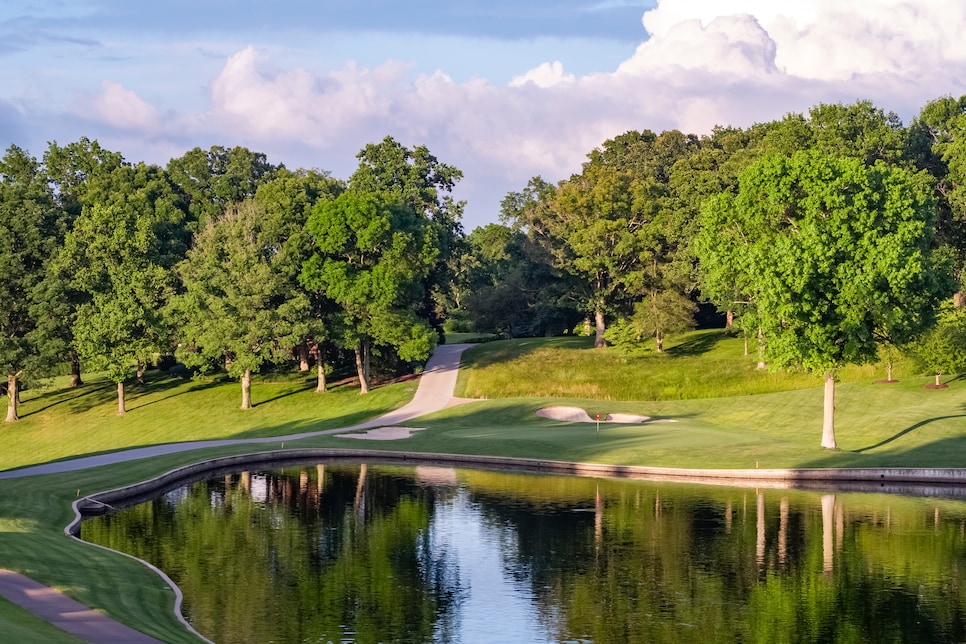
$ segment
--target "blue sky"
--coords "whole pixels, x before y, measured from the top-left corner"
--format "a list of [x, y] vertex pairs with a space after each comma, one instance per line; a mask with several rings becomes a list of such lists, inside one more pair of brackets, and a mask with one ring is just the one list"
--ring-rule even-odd
[[0, 145], [18, 144], [40, 157], [49, 139], [64, 143], [88, 135], [129, 158], [163, 164], [195, 146], [245, 145], [291, 167], [317, 167], [346, 178], [361, 147], [390, 133], [406, 145], [426, 144], [439, 159], [463, 169], [465, 176], [457, 195], [468, 200], [466, 228], [495, 220], [500, 199], [538, 173], [553, 182], [575, 173], [591, 148], [629, 129], [680, 129], [701, 134], [717, 124], [747, 125], [806, 110], [817, 103], [869, 99], [909, 121], [925, 102], [942, 95], [966, 93], [966, 46], [958, 31], [966, 21], [966, 4], [956, 0], [785, 0], [571, 0], [528, 2], [293, 0], [173, 0], [155, 4], [119, 0], [4, 0], [0, 5]]

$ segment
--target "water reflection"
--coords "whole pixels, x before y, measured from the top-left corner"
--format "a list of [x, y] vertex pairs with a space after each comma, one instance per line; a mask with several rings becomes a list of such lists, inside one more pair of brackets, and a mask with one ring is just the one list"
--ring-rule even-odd
[[82, 537], [140, 556], [164, 569], [184, 589], [186, 615], [200, 632], [219, 642], [318, 641], [490, 642], [507, 641], [677, 642], [685, 638], [711, 641], [963, 641], [966, 637], [963, 596], [966, 508], [963, 501], [849, 493], [816, 493], [526, 475], [430, 467], [332, 464], [233, 474], [175, 489], [152, 501], [83, 523]]

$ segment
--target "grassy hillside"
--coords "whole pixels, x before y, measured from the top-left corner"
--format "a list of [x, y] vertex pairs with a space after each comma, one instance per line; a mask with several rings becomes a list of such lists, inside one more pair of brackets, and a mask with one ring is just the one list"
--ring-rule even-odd
[[[786, 370], [774, 372], [758, 368], [753, 341], [749, 348], [751, 355], [744, 355], [744, 341], [721, 330], [703, 330], [680, 335], [666, 340], [667, 350], [662, 354], [647, 350], [632, 353], [616, 348], [591, 350], [593, 338], [564, 337], [513, 340], [485, 343], [465, 353], [457, 395], [476, 398], [541, 397], [559, 396], [597, 400], [643, 401], [712, 398], [779, 392], [814, 387], [821, 383], [820, 375]], [[842, 368], [838, 378], [842, 383], [885, 378], [885, 367], [871, 366]], [[907, 365], [900, 365], [896, 373], [901, 377], [912, 375]]]
[[232, 380], [191, 381], [149, 371], [147, 385], [128, 385], [126, 392], [128, 414], [117, 416], [116, 385], [96, 376], [85, 376], [86, 385], [75, 389], [66, 388], [67, 378], [57, 379], [47, 387], [25, 391], [22, 397], [21, 421], [3, 426], [3, 449], [0, 453], [0, 470], [70, 457], [140, 446], [205, 439], [275, 436], [347, 426], [395, 409], [411, 399], [417, 384], [413, 381], [377, 387], [368, 396], [360, 396], [358, 388], [340, 384], [324, 394], [315, 394], [315, 378], [298, 376], [272, 377], [270, 382], [256, 380], [253, 385], [254, 410], [240, 410], [240, 385]]

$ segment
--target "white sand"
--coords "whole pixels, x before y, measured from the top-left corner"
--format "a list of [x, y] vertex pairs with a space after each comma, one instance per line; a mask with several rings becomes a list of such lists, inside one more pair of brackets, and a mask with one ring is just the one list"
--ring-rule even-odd
[[[558, 406], [542, 408], [536, 411], [537, 415], [548, 419], [569, 422], [597, 422], [586, 411], [577, 407]], [[632, 424], [638, 424], [648, 422], [674, 422], [670, 420], [653, 420], [648, 416], [618, 413], [606, 415], [600, 422]]]
[[371, 429], [364, 433], [357, 433], [335, 434], [339, 437], [369, 440], [397, 440], [411, 437], [412, 432], [424, 430], [426, 428], [390, 427], [380, 427]]
[[583, 409], [575, 407], [559, 406], [542, 408], [535, 412], [538, 416], [554, 420], [572, 422], [595, 422]]

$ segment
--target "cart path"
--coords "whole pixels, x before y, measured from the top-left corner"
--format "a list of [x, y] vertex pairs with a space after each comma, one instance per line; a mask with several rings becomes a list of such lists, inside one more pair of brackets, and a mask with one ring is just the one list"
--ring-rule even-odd
[[68, 597], [60, 591], [43, 585], [27, 577], [8, 570], [0, 570], [0, 595], [64, 631], [89, 642], [100, 644], [162, 644], [161, 642], [114, 620]]
[[454, 344], [438, 346], [426, 365], [413, 399], [401, 408], [371, 420], [350, 426], [328, 430], [262, 438], [210, 440], [163, 444], [31, 466], [13, 470], [0, 471], [0, 480], [46, 474], [61, 473], [206, 448], [245, 444], [277, 443], [281, 441], [292, 441], [310, 437], [399, 424], [453, 405], [468, 402], [472, 400], [453, 398], [461, 354], [473, 344]]

